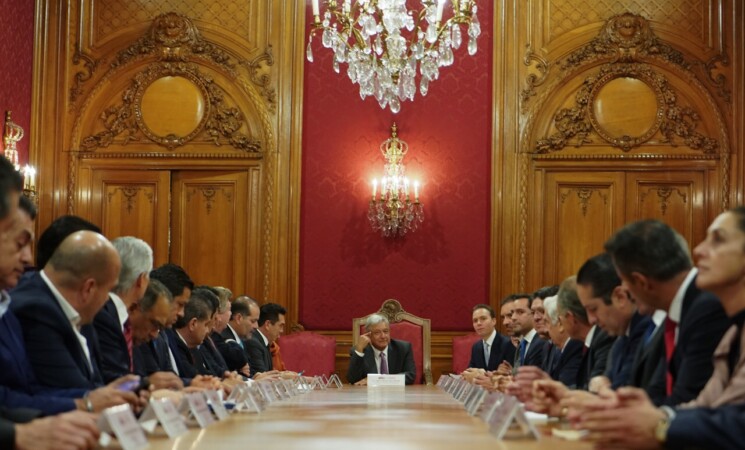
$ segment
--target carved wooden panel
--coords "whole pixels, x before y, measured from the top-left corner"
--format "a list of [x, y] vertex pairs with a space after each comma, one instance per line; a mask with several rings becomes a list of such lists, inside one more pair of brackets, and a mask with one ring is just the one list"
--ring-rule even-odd
[[617, 172], [600, 172], [550, 171], [545, 174], [543, 192], [536, 198], [542, 198], [543, 202], [536, 202], [533, 209], [535, 220], [531, 220], [531, 227], [536, 230], [540, 230], [538, 236], [534, 235], [533, 250], [529, 255], [529, 264], [536, 269], [536, 275], [540, 274], [540, 279], [536, 279], [529, 289], [547, 284], [558, 283], [567, 276], [572, 275], [587, 258], [602, 251], [603, 244], [614, 230], [624, 222], [625, 189], [624, 174]]
[[260, 289], [260, 278], [255, 275], [261, 260], [257, 244], [259, 240], [257, 234], [249, 235], [251, 224], [257, 224], [259, 207], [256, 203], [257, 196], [255, 179], [259, 171], [180, 171], [173, 174], [173, 232], [171, 254], [171, 261], [184, 267], [187, 272], [195, 275], [198, 284], [219, 285], [228, 287], [235, 292], [253, 294]]
[[632, 172], [627, 175], [627, 192], [628, 214], [629, 220], [649, 218], [658, 219], [665, 222], [680, 232], [693, 247], [704, 237], [707, 224], [699, 218], [706, 217], [704, 173], [691, 171], [669, 171], [667, 172]]
[[90, 213], [89, 218], [100, 226], [104, 234], [110, 239], [122, 236], [133, 236], [141, 238], [153, 248], [155, 265], [159, 265], [168, 262], [170, 191], [170, 174], [166, 171], [148, 171], [101, 169], [92, 169]]

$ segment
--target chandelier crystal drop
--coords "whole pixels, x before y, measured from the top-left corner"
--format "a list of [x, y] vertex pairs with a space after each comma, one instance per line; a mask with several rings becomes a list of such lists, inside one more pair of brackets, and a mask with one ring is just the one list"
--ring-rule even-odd
[[[373, 229], [381, 232], [382, 236], [387, 237], [403, 236], [409, 231], [415, 231], [424, 219], [423, 207], [419, 199], [419, 181], [411, 183], [405, 174], [405, 167], [401, 161], [408, 151], [408, 144], [397, 137], [397, 125], [393, 123], [391, 130], [391, 137], [381, 144], [380, 150], [386, 160], [385, 169], [385, 175], [379, 183], [377, 179], [373, 181], [372, 197], [369, 203], [368, 218]], [[410, 189], [413, 183], [413, 202]]]
[[468, 38], [468, 55], [474, 55], [477, 50], [477, 39], [481, 32], [475, 0], [451, 0], [452, 14], [449, 19], [442, 21], [446, 0], [420, 0], [422, 7], [420, 11], [407, 10], [406, 0], [326, 0], [326, 8], [321, 18], [319, 0], [312, 0], [314, 20], [306, 49], [306, 57], [310, 63], [314, 60], [311, 44], [315, 35], [320, 32], [323, 46], [334, 51], [333, 68], [339, 74], [341, 64], [347, 64], [347, 75], [352, 82], [359, 85], [361, 99], [373, 95], [384, 110], [387, 106], [394, 114], [400, 110], [402, 101], [413, 100], [417, 90], [417, 78], [419, 82], [418, 89], [421, 95], [426, 96], [431, 82], [438, 79], [440, 67], [451, 66], [454, 61], [454, 51], [461, 47], [464, 30]]

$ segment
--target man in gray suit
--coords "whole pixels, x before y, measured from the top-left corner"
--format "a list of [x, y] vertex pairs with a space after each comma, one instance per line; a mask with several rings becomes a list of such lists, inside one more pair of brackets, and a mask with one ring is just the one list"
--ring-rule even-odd
[[365, 384], [367, 373], [394, 374], [405, 374], [406, 385], [413, 384], [416, 377], [416, 369], [413, 358], [412, 345], [408, 342], [390, 338], [390, 325], [387, 318], [378, 314], [372, 314], [367, 319], [365, 325], [365, 333], [361, 335], [350, 353], [351, 358], [347, 376], [349, 382], [355, 384]]

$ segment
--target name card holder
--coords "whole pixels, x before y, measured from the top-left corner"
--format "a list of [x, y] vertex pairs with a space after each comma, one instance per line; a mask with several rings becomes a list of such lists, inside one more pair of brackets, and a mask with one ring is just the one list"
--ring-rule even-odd
[[465, 403], [466, 410], [470, 416], [474, 416], [487, 395], [487, 391], [478, 385], [471, 393]]
[[520, 427], [523, 435], [534, 438], [535, 440], [539, 440], [539, 434], [533, 425], [527, 419], [523, 405], [513, 396], [504, 396], [503, 402], [497, 406], [488, 423], [490, 431], [497, 439], [502, 440], [510, 427], [515, 423]]
[[195, 419], [200, 428], [205, 428], [215, 422], [215, 419], [210, 411], [205, 398], [201, 392], [192, 393], [186, 394], [182, 400], [178, 408], [180, 413], [190, 419]]
[[466, 383], [466, 385], [461, 392], [460, 392], [458, 397], [456, 398], [459, 402], [464, 403], [468, 398], [476, 386], [474, 384]]
[[501, 404], [504, 401], [505, 395], [499, 392], [492, 392], [487, 395], [484, 399], [477, 413], [478, 417], [482, 420], [488, 424], [491, 418], [495, 411]]
[[271, 382], [269, 381], [261, 381], [257, 383], [260, 392], [265, 402], [269, 403], [273, 403], [276, 401], [281, 400], [281, 397], [279, 397]]
[[247, 395], [246, 399], [251, 402], [251, 404], [255, 409], [255, 411], [259, 413], [263, 411], [268, 407], [269, 403], [263, 398], [262, 391], [257, 384], [255, 384], [247, 389]]
[[367, 375], [367, 384], [368, 388], [387, 387], [405, 387], [405, 374], [377, 374], [371, 373]]
[[326, 388], [333, 387], [337, 387], [335, 388], [340, 389], [344, 386], [343, 385], [338, 375], [337, 374], [333, 374], [328, 380], [326, 384]]
[[101, 433], [98, 444], [102, 447], [106, 447], [110, 445], [112, 440], [112, 433], [117, 439], [122, 450], [142, 450], [148, 446], [148, 441], [142, 428], [136, 419], [129, 405], [125, 404], [106, 409], [99, 417], [97, 424]]
[[159, 423], [169, 438], [173, 439], [187, 432], [188, 431], [183, 417], [178, 411], [172, 401], [168, 399], [155, 399], [151, 398], [148, 405], [139, 418], [139, 422], [141, 426], [146, 432], [150, 434], [154, 433]]
[[436, 384], [437, 387], [441, 389], [444, 389], [448, 379], [450, 379], [449, 375], [445, 374], [444, 374], [440, 376]]
[[466, 381], [461, 379], [451, 393], [454, 398], [457, 399], [459, 398], [463, 390], [469, 385]]
[[[229, 416], [228, 412], [224, 405], [220, 395], [217, 391], [213, 390], [208, 390], [204, 392], [207, 402], [209, 406], [219, 421], [226, 420]], [[234, 387], [238, 389], [238, 386]]]
[[275, 393], [279, 398], [279, 400], [282, 400], [290, 398], [290, 396], [286, 391], [282, 380], [280, 380], [271, 383], [273, 389]]

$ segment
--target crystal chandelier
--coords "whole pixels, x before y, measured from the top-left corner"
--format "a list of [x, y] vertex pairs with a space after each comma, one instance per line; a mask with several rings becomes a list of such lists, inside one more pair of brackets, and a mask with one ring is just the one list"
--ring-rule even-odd
[[321, 20], [318, 0], [312, 0], [314, 22], [309, 38], [306, 54], [308, 61], [313, 62], [311, 43], [317, 31], [322, 31], [322, 45], [334, 51], [333, 69], [339, 74], [340, 64], [347, 63], [347, 74], [353, 83], [359, 84], [361, 99], [373, 94], [382, 108], [389, 107], [393, 113], [399, 112], [403, 100], [413, 100], [417, 89], [416, 78], [420, 77], [419, 90], [422, 96], [426, 96], [430, 83], [439, 78], [439, 68], [452, 65], [454, 61], [454, 50], [461, 46], [463, 39], [463, 30], [467, 30], [469, 56], [477, 52], [477, 38], [481, 32], [475, 0], [452, 0], [452, 15], [448, 20], [442, 21], [446, 0], [420, 0], [423, 8], [418, 12], [406, 10], [406, 0], [367, 0], [345, 1], [326, 0], [327, 7]]
[[[422, 205], [419, 200], [419, 182], [413, 182], [414, 198], [413, 202], [410, 195], [410, 181], [405, 175], [405, 167], [401, 161], [408, 151], [408, 144], [397, 137], [397, 127], [394, 122], [391, 129], [391, 137], [381, 144], [380, 150], [386, 160], [385, 169], [385, 175], [378, 184], [378, 179], [373, 181], [372, 197], [369, 204], [368, 218], [374, 230], [379, 231], [385, 237], [403, 236], [409, 231], [415, 231], [424, 218]], [[378, 186], [381, 188], [378, 196]]]

